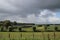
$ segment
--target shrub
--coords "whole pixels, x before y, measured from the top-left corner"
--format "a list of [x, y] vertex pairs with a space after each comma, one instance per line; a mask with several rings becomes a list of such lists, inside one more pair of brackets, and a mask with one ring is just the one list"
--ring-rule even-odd
[[9, 28], [9, 32], [13, 32], [13, 28]]
[[36, 27], [33, 27], [33, 31], [36, 32]]
[[3, 27], [1, 27], [1, 32], [3, 32]]
[[55, 27], [55, 31], [59, 30], [57, 29], [59, 28]]
[[19, 28], [19, 31], [22, 32], [22, 28]]

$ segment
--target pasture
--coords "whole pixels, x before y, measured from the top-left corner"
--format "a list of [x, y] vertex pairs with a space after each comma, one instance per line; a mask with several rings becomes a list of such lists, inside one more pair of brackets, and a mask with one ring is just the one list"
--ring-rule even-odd
[[60, 32], [0, 32], [0, 40], [60, 40]]

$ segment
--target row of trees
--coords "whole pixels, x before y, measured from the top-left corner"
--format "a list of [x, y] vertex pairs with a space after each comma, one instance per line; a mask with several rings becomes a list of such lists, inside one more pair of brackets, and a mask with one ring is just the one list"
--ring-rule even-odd
[[[16, 21], [12, 22], [10, 20], [6, 20], [4, 21], [0, 21], [0, 31], [5, 31], [5, 33], [8, 29], [9, 32], [14, 32], [14, 29], [17, 29], [21, 32], [22, 32], [22, 28], [20, 27], [13, 27], [13, 25], [17, 25], [18, 23]], [[33, 27], [33, 31], [36, 31], [36, 27]], [[15, 31], [16, 31], [17, 30], [15, 30]]]
[[[17, 25], [17, 22], [16, 21], [12, 22], [10, 20], [6, 20], [4, 21], [0, 21], [0, 31], [4, 31], [8, 30], [8, 28], [10, 32], [11, 31], [13, 30], [13, 25]], [[4, 30], [4, 29], [5, 29], [6, 30]]]
[[[18, 23], [16, 21], [12, 22], [8, 20], [4, 20], [6, 21], [0, 21], [0, 30], [3, 31], [7, 31], [8, 29], [9, 32], [13, 32], [14, 30], [15, 29], [16, 29], [21, 32], [22, 32], [22, 28], [20, 27], [13, 27], [13, 25], [17, 25]], [[36, 30], [36, 27], [32, 27], [32, 28], [34, 32], [38, 32], [40, 30]], [[59, 28], [55, 27], [55, 29], [54, 27], [55, 31], [60, 31], [60, 30], [57, 29]], [[46, 27], [45, 26], [45, 31], [47, 31], [46, 29], [48, 28]], [[47, 30], [49, 31], [51, 30]], [[49, 25], [48, 24], [48, 26], [49, 26]]]

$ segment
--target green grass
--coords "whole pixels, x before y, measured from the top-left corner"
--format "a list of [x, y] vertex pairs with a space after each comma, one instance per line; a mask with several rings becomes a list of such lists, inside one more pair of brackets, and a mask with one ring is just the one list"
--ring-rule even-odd
[[27, 31], [33, 31], [33, 28], [31, 27], [29, 28], [22, 28], [22, 30]]
[[[55, 36], [55, 40], [60, 40], [60, 32], [55, 32], [55, 35], [54, 35], [54, 32], [0, 32], [0, 40], [47, 40], [50, 39], [50, 40], [54, 40], [54, 36]], [[50, 35], [48, 36], [48, 34]], [[49, 38], [48, 38], [49, 37]]]

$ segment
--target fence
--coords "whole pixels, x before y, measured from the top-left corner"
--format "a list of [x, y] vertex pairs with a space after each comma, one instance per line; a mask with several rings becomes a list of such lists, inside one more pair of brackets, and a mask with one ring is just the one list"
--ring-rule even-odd
[[60, 40], [60, 32], [0, 32], [0, 40]]

